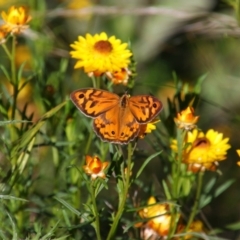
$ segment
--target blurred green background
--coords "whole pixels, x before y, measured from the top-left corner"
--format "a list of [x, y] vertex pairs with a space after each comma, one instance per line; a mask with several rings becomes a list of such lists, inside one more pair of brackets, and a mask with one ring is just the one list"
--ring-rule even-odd
[[[211, 226], [221, 228], [230, 223], [240, 221], [240, 192], [239, 188], [240, 170], [236, 163], [238, 159], [236, 152], [240, 147], [239, 138], [240, 130], [240, 65], [240, 30], [238, 22], [240, 18], [237, 5], [239, 1], [189, 0], [145, 0], [119, 1], [61, 0], [41, 1], [37, 0], [15, 1], [6, 1], [0, 0], [0, 9], [6, 11], [11, 4], [17, 6], [24, 5], [28, 7], [32, 16], [31, 28], [26, 31], [25, 35], [19, 38], [19, 53], [16, 58], [25, 57], [29, 63], [28, 70], [37, 72], [39, 77], [44, 78], [48, 86], [52, 86], [56, 94], [68, 96], [71, 91], [86, 86], [91, 86], [91, 82], [81, 70], [73, 70], [75, 60], [70, 59], [69, 52], [71, 43], [80, 35], [99, 33], [103, 31], [110, 36], [114, 35], [124, 42], [129, 42], [137, 64], [137, 75], [134, 93], [151, 93], [159, 97], [166, 107], [168, 98], [172, 98], [175, 92], [173, 73], [184, 82], [193, 87], [199, 78], [206, 74], [206, 78], [202, 83], [201, 97], [195, 114], [200, 115], [199, 127], [205, 131], [211, 128], [223, 133], [225, 137], [229, 137], [232, 147], [227, 159], [219, 164], [222, 175], [217, 176], [219, 185], [228, 179], [235, 178], [236, 182], [225, 192], [211, 202], [203, 211]], [[46, 175], [51, 179], [51, 162], [44, 158], [45, 154], [41, 155], [42, 161], [40, 167], [45, 180], [39, 180], [37, 190], [44, 195], [51, 192], [52, 186]], [[30, 99], [35, 100], [36, 120], [46, 109], [37, 108], [37, 102], [43, 93], [39, 92], [34, 85], [22, 96], [23, 100]], [[163, 167], [157, 162], [151, 162], [146, 175], [146, 182], [151, 181], [148, 176], [158, 177], [157, 168]], [[222, 236], [231, 239], [240, 239], [240, 232], [226, 230]], [[163, 116], [168, 111], [167, 107], [163, 111]], [[118, 86], [122, 92], [123, 87]], [[3, 64], [5, 59], [0, 60]], [[30, 91], [34, 91], [34, 96]]]

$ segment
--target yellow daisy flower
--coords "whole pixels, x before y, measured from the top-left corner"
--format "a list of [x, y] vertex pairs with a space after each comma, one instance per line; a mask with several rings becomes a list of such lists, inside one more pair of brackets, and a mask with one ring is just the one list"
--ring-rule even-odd
[[96, 156], [92, 157], [87, 155], [86, 158], [86, 165], [83, 166], [84, 171], [89, 175], [91, 175], [91, 179], [93, 180], [97, 178], [97, 177], [104, 178], [102, 179], [106, 178], [106, 176], [104, 172], [104, 170], [108, 167], [109, 163], [107, 162], [101, 162], [101, 160], [97, 157]]
[[[182, 161], [189, 165], [189, 169], [195, 172], [201, 170], [199, 171], [210, 170], [216, 170], [217, 164], [218, 166], [218, 162], [226, 159], [227, 150], [231, 147], [228, 143], [229, 138], [223, 138], [223, 134], [213, 130], [213, 129], [208, 130], [206, 134], [195, 129], [191, 132], [187, 132], [184, 144], [183, 151], [183, 157]], [[177, 140], [173, 140], [171, 147], [175, 152], [178, 152], [177, 145]]]
[[18, 34], [20, 33], [28, 27], [27, 23], [31, 20], [31, 16], [27, 14], [27, 12], [25, 8], [23, 7], [15, 8], [15, 6], [12, 6], [7, 13], [3, 11], [1, 15], [5, 23], [2, 27], [6, 32], [10, 32], [14, 34]]
[[195, 116], [194, 113], [194, 108], [192, 107], [186, 107], [188, 108], [184, 110], [179, 113], [178, 113], [176, 118], [174, 118], [175, 123], [177, 124], [178, 128], [183, 128], [187, 130], [189, 130], [193, 129], [196, 125], [195, 125], [199, 118], [199, 116]]
[[112, 72], [119, 71], [123, 68], [127, 68], [127, 67], [130, 62], [130, 58], [132, 54], [127, 48], [127, 44], [122, 42], [114, 36], [108, 37], [106, 33], [102, 31], [102, 33], [93, 35], [87, 34], [86, 33], [86, 37], [79, 36], [77, 41], [70, 45], [74, 50], [70, 52], [72, 58], [79, 59], [74, 67], [75, 68], [83, 68], [86, 73], [91, 74], [98, 76], [104, 73], [108, 72]]

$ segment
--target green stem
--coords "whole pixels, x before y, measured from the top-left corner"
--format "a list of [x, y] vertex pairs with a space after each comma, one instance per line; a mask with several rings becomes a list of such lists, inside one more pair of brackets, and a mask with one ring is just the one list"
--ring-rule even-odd
[[93, 88], [96, 88], [97, 87], [96, 80], [95, 76], [93, 76], [91, 77], [92, 81]]
[[12, 76], [13, 90], [13, 102], [11, 118], [13, 121], [15, 117], [15, 115], [17, 104], [18, 88], [18, 81], [16, 77], [16, 73], [15, 58], [15, 53], [16, 39], [15, 35], [13, 35], [12, 40], [12, 56], [10, 60], [11, 60], [11, 72]]
[[116, 214], [107, 238], [107, 240], [115, 239], [114, 238], [114, 236], [121, 217], [124, 211], [125, 204], [127, 199], [129, 187], [130, 187], [130, 179], [132, 164], [131, 160], [132, 152], [132, 146], [130, 142], [128, 145], [128, 153], [127, 166], [127, 170], [125, 175], [123, 170], [124, 177], [123, 175], [122, 177], [123, 185], [123, 192], [119, 191], [119, 205], [118, 210]]
[[87, 154], [88, 154], [91, 144], [93, 135], [93, 131], [90, 131], [87, 142], [84, 153]]
[[10, 61], [12, 61], [12, 56], [7, 47], [5, 44], [5, 43], [0, 46], [2, 46]]
[[189, 228], [194, 219], [194, 218], [198, 211], [199, 205], [199, 201], [202, 188], [202, 183], [204, 172], [200, 172], [198, 175], [198, 179], [196, 195], [194, 205], [193, 207], [187, 223], [185, 230], [186, 233]]
[[[172, 167], [172, 178], [173, 182], [172, 191], [172, 199], [176, 201], [178, 200], [181, 193], [182, 186], [181, 188], [182, 180], [181, 182], [182, 173], [181, 166], [183, 155], [185, 140], [186, 131], [178, 128], [177, 131], [177, 148], [178, 150], [177, 157], [176, 161], [173, 162]], [[175, 232], [177, 227], [177, 223], [179, 218], [179, 212], [175, 205], [172, 205], [171, 210], [171, 222], [169, 234], [167, 239], [171, 239]]]
[[177, 129], [177, 144], [178, 154], [177, 159], [173, 165], [173, 173], [172, 171], [173, 179], [173, 198], [174, 200], [178, 199], [179, 195], [179, 191], [180, 189], [179, 185], [181, 181], [179, 181], [181, 176], [181, 165], [183, 154], [183, 149], [185, 141], [184, 141], [186, 133], [187, 132], [181, 129]]
[[96, 78], [96, 87], [97, 89], [101, 88], [101, 77], [100, 76]]
[[93, 206], [93, 210], [95, 218], [94, 225], [95, 230], [97, 237], [98, 240], [101, 240], [100, 227], [99, 219], [99, 215], [96, 202], [96, 197], [94, 193], [95, 192], [94, 189], [95, 189], [94, 185], [95, 181], [91, 181], [90, 190], [91, 198]]

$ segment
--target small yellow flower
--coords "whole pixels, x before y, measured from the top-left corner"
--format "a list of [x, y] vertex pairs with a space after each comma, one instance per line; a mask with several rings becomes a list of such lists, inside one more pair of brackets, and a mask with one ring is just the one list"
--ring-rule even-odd
[[110, 72], [106, 72], [106, 76], [111, 80], [113, 84], [120, 84], [127, 85], [128, 83], [129, 78], [131, 74], [131, 71], [127, 68], [123, 68], [118, 71], [112, 72], [114, 73]]
[[146, 124], [141, 124], [140, 126], [139, 135], [138, 133], [138, 138], [143, 139], [146, 135], [147, 133], [151, 133], [152, 131], [156, 129], [156, 125], [154, 125], [160, 121], [159, 119], [155, 119], [150, 122]]
[[102, 31], [102, 33], [93, 35], [87, 34], [86, 33], [86, 37], [79, 36], [77, 41], [70, 45], [74, 50], [70, 52], [72, 58], [79, 59], [74, 67], [75, 68], [83, 68], [86, 73], [91, 74], [98, 76], [103, 74], [107, 72], [112, 72], [119, 71], [123, 68], [127, 68], [127, 67], [130, 62], [130, 58], [132, 54], [127, 48], [127, 44], [122, 42], [114, 36], [108, 37], [106, 33]]
[[90, 0], [80, 0], [82, 1], [76, 0], [69, 0], [71, 1], [67, 0], [67, 2], [66, 0], [62, 0], [63, 2], [65, 1], [66, 3], [67, 4], [67, 8], [72, 9], [79, 9], [88, 7], [92, 6], [92, 4]]
[[[91, 1], [92, 0], [60, 0], [61, 3], [62, 1], [62, 7], [65, 8], [69, 9], [73, 9], [77, 10], [85, 8], [90, 7], [93, 5]], [[88, 20], [91, 15], [92, 14], [86, 13], [81, 14], [75, 13], [77, 14], [73, 17], [75, 17], [82, 20], [82, 19], [86, 19]]]
[[7, 32], [10, 32], [14, 34], [18, 34], [20, 33], [28, 27], [27, 23], [31, 20], [31, 16], [27, 14], [26, 9], [23, 7], [15, 8], [15, 6], [12, 6], [7, 13], [3, 11], [1, 15], [5, 23], [6, 24], [2, 25], [3, 29]]
[[108, 167], [109, 163], [107, 162], [101, 162], [101, 160], [97, 157], [96, 156], [92, 157], [87, 155], [86, 158], [86, 165], [83, 166], [84, 171], [89, 175], [91, 175], [91, 179], [93, 180], [97, 178], [97, 177], [104, 178], [102, 179], [106, 178], [106, 176], [104, 172], [104, 170]]
[[[239, 157], [240, 157], [240, 149], [239, 149], [237, 150], [236, 150]], [[239, 162], [238, 160], [237, 165], [240, 166], [240, 161]]]
[[196, 125], [195, 125], [199, 118], [199, 116], [195, 116], [194, 113], [194, 108], [192, 107], [187, 107], [186, 109], [177, 114], [177, 118], [174, 118], [175, 123], [177, 124], [178, 128], [183, 128], [187, 130], [189, 130], [193, 129]]
[[[188, 165], [190, 170], [195, 171], [193, 172], [199, 171], [210, 170], [214, 171], [218, 165], [218, 161], [221, 161], [226, 159], [227, 150], [231, 147], [228, 143], [229, 138], [223, 138], [223, 134], [213, 130], [213, 129], [208, 130], [206, 134], [195, 129], [191, 132], [187, 132], [183, 148], [182, 161]], [[178, 152], [177, 144], [177, 140], [173, 140], [171, 147], [175, 152]]]
[[21, 67], [22, 64], [24, 64], [23, 70], [30, 70], [32, 69], [33, 61], [33, 57], [31, 51], [27, 45], [17, 45], [16, 49], [15, 60], [15, 64], [17, 68]]
[[134, 226], [139, 227], [143, 227], [144, 231], [143, 230], [144, 239], [149, 239], [145, 237], [150, 237], [156, 234], [159, 236], [167, 236], [168, 233], [170, 228], [171, 220], [171, 216], [172, 215], [168, 214], [169, 209], [169, 205], [167, 204], [157, 204], [156, 198], [155, 200], [154, 196], [150, 197], [147, 203], [147, 205], [151, 205], [153, 206], [146, 207], [139, 211], [139, 214], [142, 219], [147, 220], [146, 224], [138, 224]]

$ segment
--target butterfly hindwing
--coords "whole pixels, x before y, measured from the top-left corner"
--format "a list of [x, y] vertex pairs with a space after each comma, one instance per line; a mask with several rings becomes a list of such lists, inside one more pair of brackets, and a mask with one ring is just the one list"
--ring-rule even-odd
[[94, 130], [99, 137], [104, 141], [105, 141], [122, 144], [126, 144], [137, 137], [139, 130], [139, 124], [135, 119], [133, 115], [129, 112], [129, 108], [122, 111], [119, 109], [122, 109], [117, 106], [100, 115], [96, 118], [94, 119], [93, 124]]

